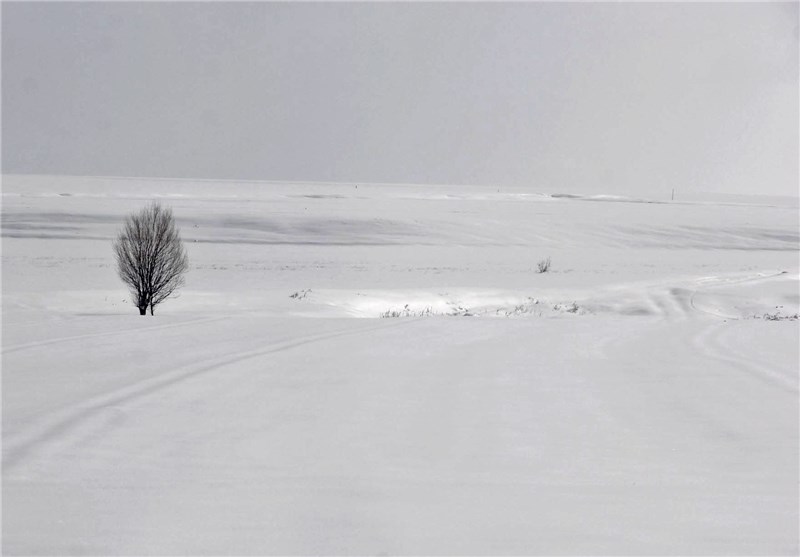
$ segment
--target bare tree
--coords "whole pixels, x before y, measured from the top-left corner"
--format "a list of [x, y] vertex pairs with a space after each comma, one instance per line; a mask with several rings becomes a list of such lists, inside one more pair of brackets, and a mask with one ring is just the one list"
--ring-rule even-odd
[[138, 213], [128, 216], [113, 245], [120, 278], [129, 287], [134, 304], [138, 307], [141, 315], [145, 315], [148, 307], [152, 316], [155, 307], [179, 289], [184, 283], [183, 275], [188, 269], [188, 258], [171, 210], [162, 206], [156, 202], [152, 202]]

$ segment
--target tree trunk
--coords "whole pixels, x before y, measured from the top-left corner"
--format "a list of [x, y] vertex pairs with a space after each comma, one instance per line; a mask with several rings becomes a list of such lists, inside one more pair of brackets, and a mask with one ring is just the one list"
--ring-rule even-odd
[[154, 307], [151, 303], [150, 308], [150, 315], [152, 316], [154, 313]]
[[145, 307], [139, 307], [140, 315], [146, 315], [147, 306], [143, 306]]

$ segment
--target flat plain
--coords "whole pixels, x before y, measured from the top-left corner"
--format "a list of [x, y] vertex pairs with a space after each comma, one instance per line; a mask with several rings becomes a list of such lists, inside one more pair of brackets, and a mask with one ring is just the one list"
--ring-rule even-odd
[[[2, 510], [4, 554], [753, 554], [798, 553], [798, 410], [800, 237], [797, 199], [711, 195], [665, 199], [554, 194], [486, 187], [190, 181], [4, 175], [2, 197]], [[125, 216], [154, 198], [173, 208], [192, 263], [181, 295], [141, 318], [116, 274], [111, 244]], [[540, 274], [536, 264], [549, 256], [552, 268]]]

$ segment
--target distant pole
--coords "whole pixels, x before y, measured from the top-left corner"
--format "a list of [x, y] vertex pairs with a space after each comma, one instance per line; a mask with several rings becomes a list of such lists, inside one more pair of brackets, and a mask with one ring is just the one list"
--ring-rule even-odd
[[672, 189], [672, 193], [671, 200], [673, 200], [674, 202], [675, 189], [674, 188]]

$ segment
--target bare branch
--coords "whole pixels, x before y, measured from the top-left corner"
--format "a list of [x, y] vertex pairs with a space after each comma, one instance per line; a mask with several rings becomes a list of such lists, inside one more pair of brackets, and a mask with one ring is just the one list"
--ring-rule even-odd
[[140, 309], [140, 314], [144, 315], [149, 306], [152, 314], [155, 307], [182, 287], [184, 283], [183, 276], [188, 269], [188, 258], [171, 210], [153, 202], [137, 213], [127, 217], [113, 245], [119, 275], [121, 279], [129, 288], [133, 303]]

